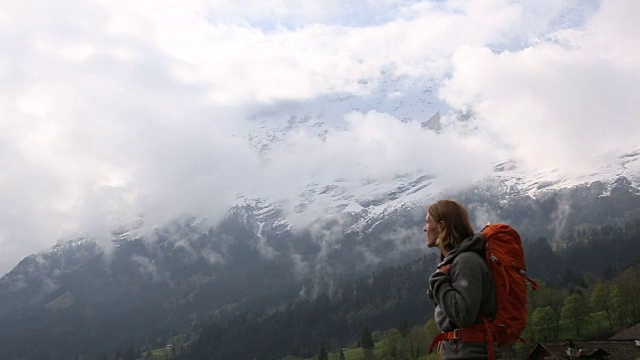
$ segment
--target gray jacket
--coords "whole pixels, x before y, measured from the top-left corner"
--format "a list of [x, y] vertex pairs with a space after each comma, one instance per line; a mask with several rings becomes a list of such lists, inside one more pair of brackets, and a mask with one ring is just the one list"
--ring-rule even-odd
[[[488, 320], [492, 320], [496, 313], [496, 299], [494, 279], [484, 257], [484, 241], [481, 234], [479, 233], [466, 239], [445, 257], [438, 267], [452, 263], [451, 269], [449, 273], [436, 272], [430, 276], [428, 296], [435, 302], [435, 321], [440, 331], [447, 332], [459, 328], [467, 327], [475, 323], [483, 323], [479, 315], [484, 315]], [[457, 344], [453, 341], [442, 341], [440, 349], [440, 353], [443, 360], [458, 359], [487, 359], [486, 343], [465, 343], [461, 342]], [[500, 358], [499, 350], [496, 346], [496, 358]]]

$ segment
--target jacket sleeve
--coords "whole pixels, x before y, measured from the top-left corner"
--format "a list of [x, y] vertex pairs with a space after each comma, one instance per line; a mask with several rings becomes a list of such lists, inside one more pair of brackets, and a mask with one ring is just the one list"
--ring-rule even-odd
[[469, 252], [465, 252], [458, 255], [454, 261], [449, 274], [438, 272], [432, 274], [429, 280], [430, 286], [430, 294], [449, 319], [460, 327], [466, 327], [472, 325], [478, 317], [482, 299], [483, 283], [483, 270], [481, 261], [485, 261], [477, 254]]

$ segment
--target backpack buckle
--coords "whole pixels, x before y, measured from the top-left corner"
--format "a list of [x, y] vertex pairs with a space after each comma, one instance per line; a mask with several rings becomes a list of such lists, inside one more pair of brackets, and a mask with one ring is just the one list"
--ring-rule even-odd
[[457, 328], [459, 329], [454, 329], [453, 334], [453, 339], [457, 341], [458, 340], [461, 338], [461, 329]]

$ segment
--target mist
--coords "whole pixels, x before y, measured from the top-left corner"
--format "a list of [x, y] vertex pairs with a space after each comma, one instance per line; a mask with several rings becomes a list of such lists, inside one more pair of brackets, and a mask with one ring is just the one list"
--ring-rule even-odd
[[[270, 199], [281, 204], [296, 226], [304, 226], [326, 210], [322, 201], [297, 218], [292, 210], [312, 184], [319, 186], [341, 180], [344, 192], [402, 176], [430, 174], [440, 183], [459, 189], [490, 173], [493, 164], [513, 157], [525, 168], [584, 173], [601, 153], [623, 151], [640, 143], [637, 102], [640, 98], [640, 36], [633, 17], [640, 5], [632, 1], [517, 1], [480, 2], [357, 2], [358, 7], [332, 1], [295, 6], [285, 1], [273, 10], [258, 2], [227, 3], [171, 2], [141, 4], [66, 1], [49, 4], [28, 1], [9, 5], [0, 21], [0, 79], [0, 274], [6, 273], [24, 257], [46, 249], [62, 239], [85, 236], [109, 244], [112, 229], [144, 216], [146, 233], [185, 213], [217, 220], [242, 197]], [[322, 104], [311, 121], [324, 121], [327, 131], [320, 136], [307, 126], [280, 134], [265, 152], [256, 148], [256, 138], [268, 139], [270, 127], [283, 128], [290, 114], [283, 104]], [[436, 132], [421, 125], [436, 111], [443, 113], [443, 128]], [[434, 98], [422, 103], [413, 96], [432, 88]], [[321, 99], [348, 98], [344, 109]], [[258, 126], [253, 118], [264, 112], [274, 114]], [[473, 114], [462, 122], [457, 114]], [[141, 258], [140, 266], [153, 271]]]

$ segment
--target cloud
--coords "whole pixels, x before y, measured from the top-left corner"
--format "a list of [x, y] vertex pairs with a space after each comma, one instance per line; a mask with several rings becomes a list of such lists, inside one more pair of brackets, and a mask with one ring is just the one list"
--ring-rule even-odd
[[566, 229], [565, 227], [569, 216], [572, 211], [571, 201], [568, 195], [565, 194], [560, 197], [557, 208], [551, 215], [552, 222], [549, 224], [549, 228], [553, 233], [553, 239], [560, 239], [565, 236]]
[[173, 62], [163, 54], [147, 49], [139, 49], [138, 59], [132, 63], [110, 55], [108, 50], [102, 50], [79, 62], [59, 54], [65, 39], [39, 49], [36, 43], [25, 60], [16, 55], [9, 60], [22, 71], [14, 89], [3, 90], [16, 101], [2, 105], [2, 130], [0, 137], [3, 154], [0, 160], [4, 173], [0, 181], [2, 204], [0, 226], [3, 270], [21, 257], [61, 238], [76, 233], [95, 238], [110, 238], [109, 230], [142, 213], [152, 226], [161, 224], [173, 215], [186, 211], [221, 208], [233, 198], [257, 161], [248, 144], [236, 138], [233, 122], [237, 111], [205, 105], [201, 100], [205, 95], [197, 84], [188, 84], [178, 81], [167, 72], [162, 63]]
[[[383, 69], [392, 69], [394, 75], [442, 76], [449, 68], [448, 56], [457, 48], [466, 44], [477, 45], [508, 42], [525, 34], [538, 34], [567, 7], [548, 1], [526, 6], [508, 1], [494, 1], [468, 3], [453, 1], [439, 5], [435, 2], [394, 1], [378, 3], [370, 1], [336, 2], [270, 2], [242, 1], [237, 3], [221, 2], [205, 3], [192, 1], [182, 2], [178, 10], [170, 2], [126, 4], [117, 1], [105, 3], [112, 13], [107, 25], [110, 33], [132, 38], [153, 44], [183, 62], [172, 65], [172, 71], [186, 81], [206, 78], [209, 82], [209, 99], [219, 103], [249, 102], [255, 99], [266, 101], [277, 99], [305, 99], [324, 94], [338, 92], [365, 94], [377, 82]], [[298, 19], [296, 26], [285, 26], [294, 18]], [[520, 24], [524, 21], [531, 26], [526, 29]], [[261, 26], [265, 21], [274, 25], [265, 27]], [[363, 24], [351, 21], [360, 18]], [[541, 9], [530, 13], [529, 8]]]
[[[446, 134], [440, 137], [434, 132], [422, 128], [420, 123], [415, 121], [404, 123], [389, 115], [371, 111], [366, 113], [354, 112], [346, 115], [346, 128], [329, 132], [324, 139], [302, 131], [295, 133], [279, 144], [269, 153], [269, 157], [275, 160], [269, 169], [273, 176], [288, 176], [288, 169], [295, 169], [301, 178], [313, 178], [320, 183], [340, 177], [367, 179], [392, 179], [407, 172], [408, 169], [423, 169], [438, 174], [453, 161], [463, 166], [472, 166], [473, 159], [464, 157], [463, 141], [455, 135]], [[451, 145], [451, 150], [435, 156], [430, 151]]]
[[[142, 2], [65, 0], [61, 2], [27, 1], [8, 4], [0, 18], [0, 169], [0, 273], [4, 273], [25, 256], [49, 246], [58, 239], [77, 234], [108, 240], [110, 229], [144, 213], [147, 227], [161, 226], [175, 216], [189, 211], [215, 220], [240, 194], [253, 192], [284, 200], [307, 189], [309, 185], [344, 177], [366, 189], [371, 179], [392, 179], [399, 175], [430, 171], [459, 186], [484, 173], [493, 160], [511, 152], [536, 166], [558, 166], [581, 159], [592, 151], [609, 149], [613, 139], [622, 146], [637, 141], [633, 117], [638, 91], [637, 31], [630, 16], [637, 5], [630, 1], [613, 1], [577, 6], [571, 1], [412, 1], [294, 2], [222, 1]], [[260, 155], [247, 138], [256, 125], [248, 119], [257, 111], [289, 101], [304, 104], [329, 97], [359, 99], [358, 107], [331, 114], [335, 123], [322, 138], [304, 130], [290, 132], [268, 152]], [[392, 101], [399, 107], [429, 109], [426, 104], [413, 104], [410, 95], [439, 87], [444, 107], [474, 111], [476, 119], [460, 126], [453, 115], [442, 114], [446, 128], [438, 135], [419, 126], [431, 113], [408, 119], [384, 111]], [[498, 146], [492, 147], [494, 134], [500, 134]], [[391, 96], [375, 97], [384, 88]]]
[[[367, 202], [378, 196], [383, 196], [394, 189], [391, 184], [403, 178], [428, 174], [439, 174], [437, 181], [442, 189], [454, 190], [490, 173], [497, 152], [486, 148], [486, 142], [474, 140], [451, 131], [445, 131], [440, 134], [425, 128], [417, 121], [402, 122], [390, 115], [373, 111], [364, 113], [356, 111], [345, 115], [344, 127], [331, 129], [322, 138], [304, 129], [293, 132], [281, 141], [274, 144], [267, 154], [258, 173], [260, 181], [252, 185], [253, 196], [267, 196], [273, 199], [281, 199], [285, 211], [295, 226], [306, 226], [317, 218], [326, 216], [334, 210], [333, 196], [347, 196], [356, 201]], [[299, 214], [296, 208], [302, 205], [305, 211]], [[306, 203], [314, 203], [307, 208]], [[330, 189], [325, 184], [332, 184]]]
[[636, 121], [640, 113], [636, 105], [640, 96], [640, 73], [638, 63], [639, 31], [634, 27], [632, 14], [639, 6], [631, 1], [604, 1], [599, 12], [586, 22], [583, 29], [566, 29], [551, 33], [539, 43], [521, 50], [496, 52], [486, 47], [464, 46], [453, 53], [453, 73], [440, 90], [441, 97], [455, 108], [473, 108], [478, 117], [478, 125], [489, 129], [499, 141], [507, 144], [517, 158], [533, 168], [557, 168], [567, 170], [585, 171], [592, 165], [594, 158], [607, 152], [623, 151], [634, 147], [640, 140], [640, 122]]
[[132, 262], [136, 264], [141, 274], [148, 276], [154, 281], [159, 281], [161, 278], [160, 274], [158, 274], [158, 270], [156, 265], [151, 261], [147, 257], [135, 255], [131, 257]]

